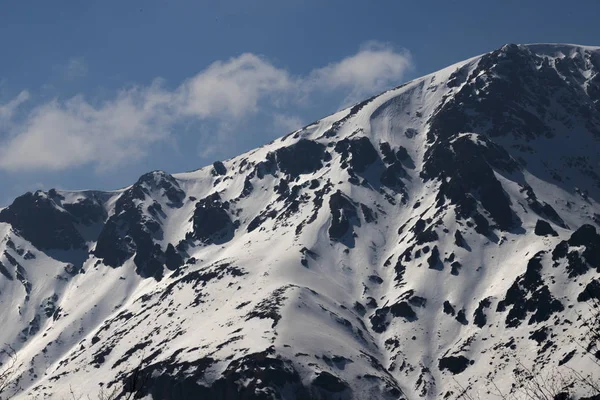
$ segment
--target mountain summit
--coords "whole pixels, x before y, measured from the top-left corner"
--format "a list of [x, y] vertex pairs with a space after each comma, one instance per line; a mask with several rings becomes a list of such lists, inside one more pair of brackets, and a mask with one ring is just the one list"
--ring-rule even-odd
[[[504, 393], [516, 390], [513, 373], [521, 368], [544, 377], [563, 366], [600, 376], [589, 346], [589, 326], [584, 322], [591, 301], [600, 298], [600, 48], [569, 45], [508, 45], [397, 87], [316, 122], [251, 152], [192, 172], [170, 175], [159, 170], [144, 175], [132, 186], [115, 192], [50, 190], [27, 193], [0, 211], [0, 341], [15, 348], [19, 366], [4, 394], [12, 398], [66, 398], [71, 391], [93, 395], [101, 390], [125, 393], [133, 374], [146, 377], [137, 395], [155, 399], [457, 399], [464, 389], [486, 398], [495, 388]], [[573, 388], [579, 396], [587, 396], [585, 388]]]

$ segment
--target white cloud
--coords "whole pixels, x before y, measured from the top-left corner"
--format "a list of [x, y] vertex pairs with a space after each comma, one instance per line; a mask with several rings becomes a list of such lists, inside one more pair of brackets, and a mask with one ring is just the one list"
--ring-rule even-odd
[[207, 69], [185, 82], [178, 90], [182, 107], [182, 112], [189, 115], [194, 115], [200, 118], [205, 118], [218, 115], [238, 118], [250, 113], [256, 112], [259, 100], [266, 97], [272, 97], [288, 91], [293, 87], [293, 83], [287, 71], [279, 69], [263, 59], [253, 54], [246, 53], [236, 58], [233, 58], [226, 62], [219, 61], [212, 64]]
[[[246, 118], [265, 110], [272, 116], [273, 125], [285, 132], [301, 127], [301, 120], [282, 111], [282, 105], [296, 102], [300, 96], [318, 96], [332, 89], [344, 89], [352, 95], [377, 92], [400, 80], [412, 64], [408, 52], [397, 52], [388, 46], [371, 43], [352, 56], [313, 71], [305, 76], [294, 77], [286, 70], [275, 66], [262, 57], [247, 53], [226, 61], [217, 61], [173, 90], [167, 90], [159, 79], [147, 86], [121, 90], [114, 98], [99, 104], [92, 104], [80, 95], [64, 101], [56, 99], [34, 107], [17, 123], [12, 119], [16, 112], [31, 97], [26, 90], [4, 105], [0, 104], [0, 129], [4, 137], [0, 140], [0, 168], [7, 170], [28, 170], [37, 169], [60, 170], [75, 166], [92, 165], [99, 170], [110, 169], [145, 156], [152, 145], [169, 137], [174, 124], [189, 121], [210, 121], [218, 124], [217, 131], [230, 138]], [[227, 141], [217, 138], [199, 138], [204, 152], [213, 152], [216, 147], [226, 145]], [[75, 74], [88, 70], [74, 58], [70, 69]]]
[[145, 154], [149, 145], [168, 136], [168, 129], [173, 117], [165, 109], [165, 103], [155, 98], [161, 89], [152, 84], [149, 88], [124, 90], [113, 100], [94, 107], [81, 96], [74, 97], [65, 102], [54, 100], [32, 109], [23, 125], [13, 129], [0, 148], [0, 168], [8, 170], [22, 170], [43, 169], [58, 170], [85, 164], [92, 164], [98, 169], [107, 169], [137, 159]]
[[407, 51], [396, 51], [390, 46], [375, 42], [371, 42], [366, 45], [356, 54], [340, 61], [315, 70], [309, 75], [310, 88], [329, 88], [333, 89], [344, 88], [350, 89], [353, 97], [376, 93], [388, 88], [390, 84], [399, 82], [412, 67], [412, 58]]

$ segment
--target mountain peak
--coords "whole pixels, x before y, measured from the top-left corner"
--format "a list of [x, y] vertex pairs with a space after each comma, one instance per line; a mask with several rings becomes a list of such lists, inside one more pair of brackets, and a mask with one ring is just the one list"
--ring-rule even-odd
[[600, 67], [597, 49], [578, 45], [509, 45], [394, 88], [320, 120], [248, 153], [188, 173], [149, 172], [128, 188], [112, 193], [58, 191], [25, 195], [1, 211], [0, 301], [17, 306], [0, 308], [0, 317], [12, 327], [0, 333], [0, 339], [16, 348], [24, 364], [10, 388], [12, 396], [65, 396], [74, 381], [84, 393], [96, 393], [102, 386], [124, 391], [120, 384], [140, 370], [149, 378], [139, 395], [165, 399], [180, 391], [193, 398], [330, 398], [351, 399], [458, 398], [455, 383], [483, 392], [491, 381], [504, 392], [514, 391], [512, 372], [521, 365], [542, 374], [561, 364], [585, 370], [594, 366], [573, 340], [587, 341], [585, 329], [572, 322], [586, 310], [585, 301], [598, 296], [599, 263], [600, 177], [597, 173], [600, 147]]

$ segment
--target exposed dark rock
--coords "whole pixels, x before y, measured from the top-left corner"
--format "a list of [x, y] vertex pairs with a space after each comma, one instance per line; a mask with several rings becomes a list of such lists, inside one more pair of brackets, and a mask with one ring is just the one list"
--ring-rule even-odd
[[[595, 135], [599, 135], [598, 128], [597, 106], [585, 95], [581, 93], [579, 80], [581, 75], [566, 69], [562, 78], [547, 59], [534, 53], [526, 47], [514, 45], [507, 45], [498, 50], [483, 56], [459, 90], [440, 107], [430, 121], [431, 129], [428, 139], [431, 143], [437, 137], [447, 138], [460, 132], [480, 132], [492, 137], [509, 135], [525, 139], [552, 135], [552, 127], [546, 124], [553, 119], [559, 120], [564, 124], [574, 124], [575, 120], [582, 118], [587, 121], [586, 126]], [[561, 94], [561, 104], [570, 105], [551, 117], [544, 112], [557, 92]], [[556, 64], [577, 64], [577, 60], [565, 57]], [[459, 73], [455, 79], [450, 80], [456, 84], [464, 79]], [[578, 67], [573, 65], [573, 70], [578, 72]], [[589, 122], [586, 118], [594, 119]]]
[[244, 181], [244, 185], [241, 193], [239, 197], [241, 198], [245, 198], [249, 196], [252, 192], [254, 188], [254, 187], [251, 182], [252, 176], [248, 175]]
[[[232, 361], [216, 380], [209, 384], [205, 380], [205, 371], [214, 364], [215, 360], [209, 357], [199, 359], [193, 362], [177, 361], [176, 354], [165, 361], [148, 365], [138, 372], [141, 376], [146, 377], [143, 387], [139, 392], [142, 396], [150, 395], [154, 398], [169, 399], [176, 393], [178, 398], [187, 399], [230, 399], [269, 400], [279, 397], [282, 392], [293, 393], [296, 399], [313, 399], [307, 388], [303, 386], [299, 375], [290, 361], [275, 357], [272, 351], [269, 349], [263, 352], [246, 355]], [[123, 393], [127, 392], [128, 387], [127, 383], [132, 381], [133, 376], [127, 376], [123, 383], [124, 388]]]
[[591, 283], [588, 283], [581, 293], [577, 296], [577, 301], [581, 302], [585, 302], [594, 299], [600, 301], [600, 281], [596, 279], [592, 279]]
[[449, 315], [454, 316], [455, 314], [455, 310], [454, 308], [448, 300], [445, 300], [443, 304], [443, 312]]
[[459, 272], [462, 267], [462, 265], [461, 263], [457, 261], [453, 261], [450, 266], [451, 266], [451, 274], [457, 276], [459, 275]]
[[207, 244], [216, 243], [220, 244], [229, 241], [233, 236], [235, 230], [235, 226], [228, 212], [229, 205], [228, 201], [222, 202], [218, 193], [214, 193], [196, 203], [196, 207], [192, 218], [193, 224], [193, 238]]
[[251, 232], [255, 230], [261, 226], [266, 220], [275, 218], [277, 215], [277, 211], [275, 210], [271, 210], [268, 208], [264, 210], [261, 213], [251, 221], [248, 226], [247, 229], [248, 232]]
[[366, 305], [370, 308], [376, 308], [378, 305], [376, 300], [372, 297], [367, 297], [367, 300]]
[[399, 257], [396, 264], [394, 268], [395, 274], [395, 280], [397, 284], [398, 285], [399, 285], [403, 284], [403, 280], [406, 269], [406, 268], [401, 262], [401, 257]]
[[331, 220], [331, 224], [328, 231], [330, 239], [333, 241], [343, 242], [353, 247], [354, 241], [352, 237], [353, 230], [351, 226], [360, 224], [357, 214], [356, 208], [352, 201], [339, 190], [331, 196], [329, 202], [332, 217]]
[[428, 300], [423, 297], [419, 296], [411, 296], [409, 300], [407, 301], [412, 305], [418, 307], [422, 307], [422, 308], [426, 307], [427, 301]]
[[477, 308], [474, 313], [474, 321], [475, 325], [481, 328], [486, 325], [487, 321], [487, 317], [484, 311], [486, 309], [490, 307], [491, 306], [491, 302], [489, 298], [488, 298], [481, 300]]
[[568, 353], [560, 360], [559, 359], [558, 366], [559, 366], [563, 365], [567, 363], [572, 359], [576, 352], [576, 350], [572, 350], [572, 351]]
[[367, 167], [375, 162], [379, 157], [377, 152], [370, 141], [367, 137], [359, 137], [361, 138], [344, 139], [336, 143], [334, 150], [341, 154], [342, 168], [345, 168], [346, 164], [350, 166], [354, 172], [361, 173], [365, 171]]
[[400, 162], [396, 160], [393, 164], [386, 166], [380, 177], [380, 181], [382, 185], [395, 190], [401, 190], [406, 186], [402, 179], [408, 176], [405, 170]]
[[537, 342], [538, 344], [539, 345], [547, 339], [549, 330], [548, 327], [544, 326], [540, 328], [531, 333], [531, 334], [528, 339], [531, 339]]
[[543, 220], [539, 219], [536, 224], [534, 231], [534, 233], [538, 236], [558, 236], [558, 233], [553, 229], [549, 223]]
[[455, 233], [454, 238], [455, 236], [455, 244], [459, 247], [468, 249], [468, 246], [462, 234], [458, 229]]
[[569, 246], [585, 246], [585, 250], [583, 251], [582, 255], [589, 265], [597, 268], [600, 272], [600, 234], [597, 233], [595, 227], [586, 223], [574, 232], [568, 242]]
[[12, 204], [0, 211], [0, 222], [5, 222], [11, 224], [14, 230], [40, 250], [54, 249], [65, 250], [83, 248], [85, 245], [85, 241], [75, 226], [79, 221], [71, 214], [59, 206], [45, 193], [39, 191], [34, 193], [28, 193], [16, 198]]
[[325, 146], [317, 142], [305, 139], [302, 139], [294, 144], [287, 147], [279, 148], [274, 152], [277, 164], [282, 172], [296, 178], [301, 174], [313, 173], [323, 167], [322, 163], [325, 157]]
[[468, 320], [466, 318], [466, 313], [464, 309], [461, 309], [457, 314], [456, 319], [458, 322], [464, 325], [466, 325], [468, 324]]
[[391, 164], [397, 161], [396, 155], [392, 150], [390, 145], [386, 142], [382, 142], [379, 146], [381, 152], [383, 157], [382, 160], [385, 164]]
[[212, 167], [211, 173], [215, 176], [222, 175], [226, 175], [227, 173], [227, 169], [221, 161], [215, 161], [213, 164], [213, 169]]
[[353, 308], [358, 314], [362, 316], [366, 313], [366, 309], [360, 302], [356, 301], [353, 306]]
[[265, 319], [272, 319], [273, 321], [272, 327], [275, 327], [281, 318], [279, 310], [286, 298], [285, 293], [290, 286], [284, 286], [273, 291], [270, 296], [264, 299], [255, 306], [253, 310], [246, 315], [246, 321], [254, 318]]
[[369, 317], [373, 331], [377, 333], [381, 333], [385, 331], [389, 325], [389, 320], [388, 316], [389, 312], [389, 307], [384, 307], [376, 310], [374, 314]]
[[373, 210], [364, 204], [361, 203], [360, 205], [362, 213], [366, 223], [376, 222], [377, 218], [377, 216]]
[[[596, 233], [596, 229], [591, 225], [586, 225], [582, 226], [572, 234], [571, 238], [567, 241], [561, 241], [554, 249], [552, 253], [552, 258], [555, 266], [559, 265], [560, 260], [566, 258], [567, 262], [566, 269], [570, 278], [586, 274], [590, 268], [596, 268], [600, 273], [600, 235]], [[583, 251], [580, 250], [583, 246]]]
[[63, 203], [63, 208], [68, 212], [75, 217], [78, 223], [88, 226], [95, 223], [103, 222], [107, 217], [106, 211], [104, 207], [98, 199], [93, 197], [91, 198], [83, 198], [73, 203]]
[[421, 174], [424, 180], [440, 179], [441, 183], [438, 195], [438, 206], [442, 206], [445, 198], [456, 206], [456, 214], [459, 219], [473, 218], [478, 228], [478, 233], [487, 234], [488, 228], [486, 219], [478, 210], [478, 203], [489, 213], [492, 219], [501, 230], [507, 231], [519, 226], [521, 222], [512, 209], [510, 200], [494, 173], [494, 168], [504, 171], [513, 171], [518, 170], [517, 164], [503, 148], [493, 143], [487, 138], [480, 135], [469, 134], [453, 136], [447, 140], [440, 139], [427, 150], [423, 170]]
[[[100, 234], [93, 254], [103, 260], [104, 264], [115, 268], [121, 266], [124, 262], [135, 254], [134, 261], [137, 273], [143, 277], [162, 278], [165, 261], [164, 253], [158, 244], [153, 240], [162, 238], [162, 230], [160, 221], [165, 215], [160, 205], [154, 198], [166, 198], [168, 207], [180, 208], [186, 196], [176, 180], [172, 176], [161, 171], [154, 171], [141, 176], [137, 182], [120, 196], [116, 203], [114, 214], [109, 218]], [[149, 216], [144, 211], [144, 206], [149, 203], [147, 209]]]
[[428, 258], [427, 261], [428, 264], [430, 269], [443, 270], [443, 264], [441, 260], [440, 259], [439, 251], [437, 246], [436, 244], [431, 251], [431, 253]]
[[53, 295], [49, 297], [44, 299], [40, 305], [40, 307], [43, 311], [46, 316], [46, 317], [50, 317], [56, 312], [57, 308], [56, 302], [58, 301], [58, 295], [54, 294]]
[[529, 319], [529, 324], [545, 321], [549, 319], [552, 313], [561, 311], [565, 308], [560, 301], [554, 298], [549, 291], [548, 286], [544, 285], [541, 275], [542, 265], [541, 261], [544, 251], [538, 253], [529, 260], [526, 272], [515, 280], [513, 284], [508, 290], [506, 294], [505, 299], [498, 304], [498, 311], [502, 311], [509, 305], [513, 306], [510, 310], [506, 318], [506, 323], [507, 327], [518, 327], [526, 317], [528, 313], [532, 313]]
[[439, 360], [438, 366], [441, 371], [446, 370], [450, 371], [453, 374], [459, 374], [465, 371], [467, 367], [473, 363], [473, 361], [461, 355], [459, 356], [454, 356], [444, 357]]
[[274, 174], [276, 170], [277, 164], [275, 157], [275, 153], [269, 153], [264, 161], [259, 162], [255, 167], [255, 171], [256, 175], [259, 179], [263, 179], [265, 175], [270, 174]]
[[312, 383], [313, 385], [322, 389], [328, 392], [335, 393], [343, 392], [345, 390], [349, 390], [349, 385], [338, 377], [326, 371], [322, 371], [313, 379]]
[[409, 304], [405, 300], [400, 302], [396, 303], [390, 307], [391, 314], [395, 317], [402, 317], [409, 321], [413, 321], [417, 319], [417, 315]]
[[0, 274], [4, 275], [8, 280], [12, 280], [14, 279], [10, 272], [9, 271], [0, 260]]
[[175, 270], [183, 265], [183, 258], [171, 243], [169, 243], [165, 252], [165, 261], [166, 267], [170, 270]]

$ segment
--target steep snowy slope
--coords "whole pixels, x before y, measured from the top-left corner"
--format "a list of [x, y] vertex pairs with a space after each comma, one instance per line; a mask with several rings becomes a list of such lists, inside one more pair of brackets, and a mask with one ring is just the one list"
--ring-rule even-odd
[[[137, 366], [146, 378], [140, 393], [148, 398], [273, 399], [459, 399], [461, 386], [487, 399], [490, 390], [513, 391], [514, 368], [526, 368], [545, 376], [563, 366], [600, 377], [600, 369], [581, 346], [591, 339], [582, 318], [589, 313], [589, 301], [600, 296], [600, 48], [565, 45], [507, 46], [413, 81], [323, 119], [249, 153], [195, 171], [172, 176], [159, 171], [146, 174], [130, 187], [116, 192], [40, 192], [24, 194], [0, 212], [0, 341], [16, 348], [20, 367], [7, 393], [14, 398], [65, 398], [71, 390], [92, 396], [102, 389], [124, 392]], [[572, 389], [585, 397], [587, 387]]]

